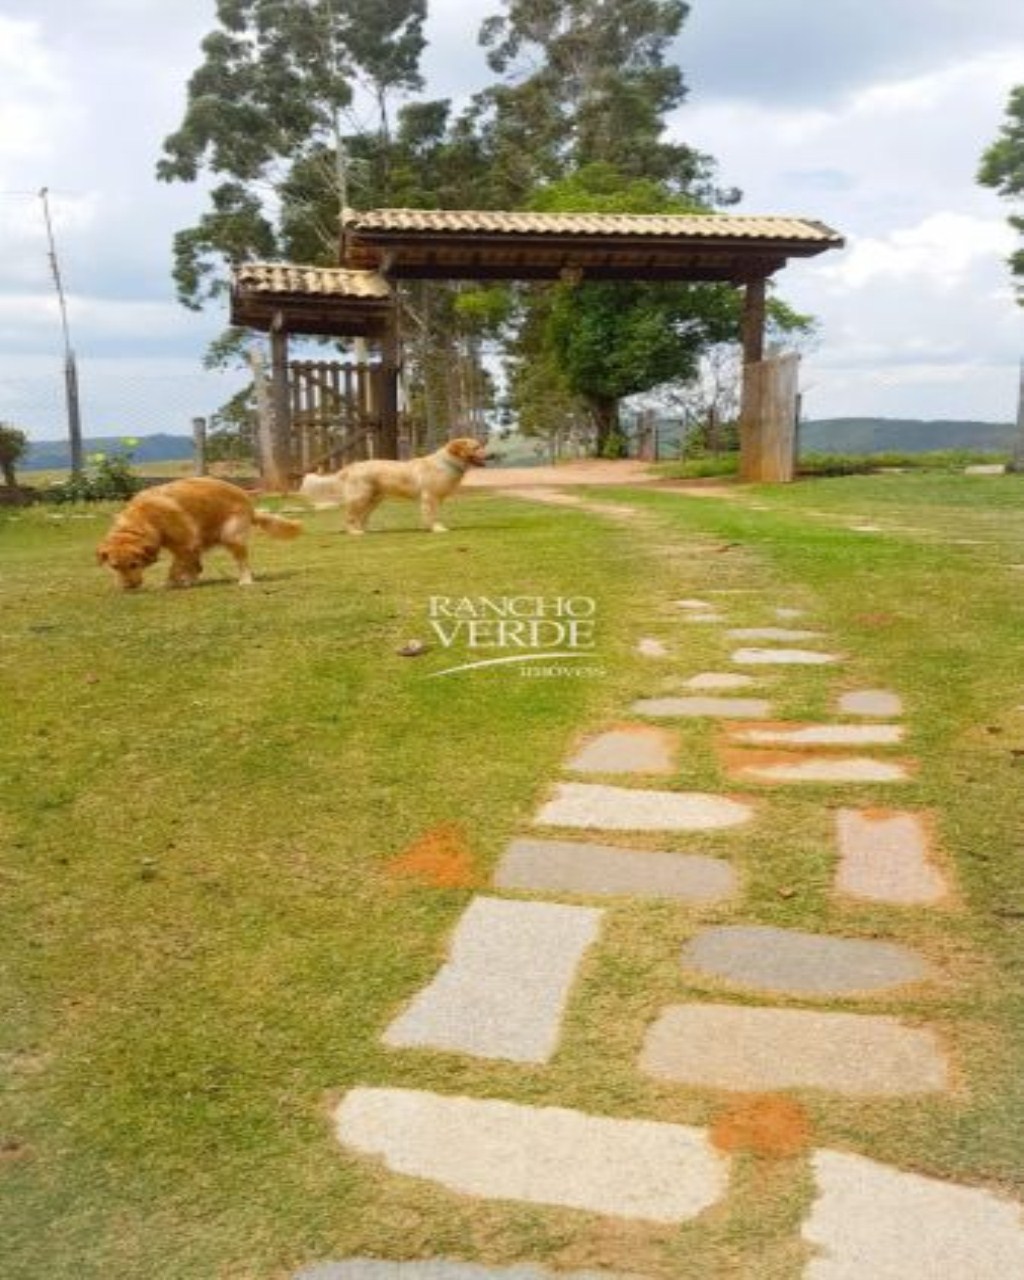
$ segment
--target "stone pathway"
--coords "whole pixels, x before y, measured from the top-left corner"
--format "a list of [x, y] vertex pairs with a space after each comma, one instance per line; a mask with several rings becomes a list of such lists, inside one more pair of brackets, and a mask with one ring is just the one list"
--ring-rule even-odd
[[730, 827], [750, 821], [754, 812], [752, 806], [729, 797], [682, 792], [630, 789], [590, 784], [562, 783], [556, 787], [554, 797], [541, 808], [534, 820], [535, 825], [593, 830], [622, 831], [704, 831]]
[[728, 733], [733, 741], [742, 744], [803, 747], [808, 746], [835, 746], [848, 747], [896, 745], [904, 740], [904, 726], [884, 724], [830, 725], [803, 724], [765, 726], [733, 726]]
[[694, 1217], [721, 1199], [727, 1189], [729, 1160], [713, 1148], [703, 1130], [682, 1125], [604, 1118], [562, 1108], [536, 1107], [411, 1090], [356, 1088], [348, 1093], [335, 1111], [336, 1136], [346, 1148], [381, 1157], [393, 1171], [428, 1179], [463, 1194], [560, 1206], [657, 1223], [678, 1223]]
[[495, 872], [495, 886], [505, 890], [599, 896], [628, 896], [644, 899], [671, 899], [694, 903], [717, 903], [735, 895], [739, 878], [728, 860], [698, 855], [642, 851], [606, 845], [576, 842], [522, 839], [511, 842]]
[[764, 783], [887, 783], [908, 781], [912, 775], [909, 767], [902, 763], [876, 760], [871, 758], [803, 755], [799, 760], [761, 753], [747, 752], [744, 759], [737, 758], [729, 767], [730, 776], [742, 782], [754, 781]]
[[841, 809], [836, 814], [837, 840], [840, 858], [835, 885], [837, 892], [857, 898], [896, 905], [931, 905], [948, 897], [949, 888], [943, 875], [930, 859], [925, 824], [920, 814], [883, 811], [864, 811]]
[[567, 764], [566, 768], [572, 772], [646, 774], [671, 774], [675, 772], [675, 763], [678, 752], [678, 735], [662, 728], [640, 725], [625, 725], [597, 735], [586, 742]]
[[635, 713], [652, 717], [662, 717], [679, 718], [683, 717], [704, 718], [708, 717], [742, 719], [765, 717], [771, 713], [771, 703], [761, 699], [728, 698], [707, 696], [673, 697], [640, 699], [632, 704], [631, 710]]
[[689, 1085], [750, 1092], [796, 1088], [824, 1090], [850, 1097], [900, 1096], [944, 1091], [950, 1086], [947, 1062], [934, 1032], [905, 1025], [891, 1017], [790, 1009], [757, 1008], [737, 1005], [689, 1004], [667, 1008], [649, 1030], [640, 1056], [640, 1070], [656, 1078]]
[[456, 1051], [473, 1056], [524, 1062], [546, 1062], [556, 1048], [568, 992], [581, 957], [597, 936], [603, 912], [593, 908], [477, 897], [466, 909], [452, 941], [450, 959], [433, 981], [390, 1026], [383, 1037], [387, 1045]]
[[[949, 907], [954, 891], [933, 853], [926, 813], [850, 803], [850, 788], [910, 781], [915, 766], [885, 754], [904, 742], [903, 701], [893, 690], [845, 687], [833, 692], [834, 723], [769, 720], [784, 693], [782, 672], [770, 674], [771, 698], [732, 696], [758, 686], [758, 678], [735, 668], [833, 666], [841, 673], [843, 657], [837, 652], [783, 646], [828, 638], [814, 627], [731, 626], [717, 603], [687, 597], [675, 601], [679, 622], [721, 626], [721, 643], [759, 642], [733, 651], [729, 669], [677, 673], [685, 695], [637, 698], [629, 713], [649, 719], [705, 722], [725, 773], [739, 784], [760, 783], [759, 798], [674, 789], [681, 731], [635, 722], [598, 728], [565, 762], [567, 774], [619, 775], [628, 785], [556, 780], [531, 820], [537, 835], [510, 840], [494, 870], [494, 889], [526, 898], [475, 897], [455, 927], [445, 964], [383, 1032], [388, 1047], [544, 1066], [558, 1051], [565, 1012], [616, 898], [694, 912], [729, 910], [686, 929], [677, 957], [680, 982], [692, 998], [654, 1010], [630, 1068], [662, 1089], [710, 1090], [748, 1096], [793, 1091], [852, 1102], [950, 1095], [959, 1067], [939, 1031], [920, 1014], [921, 1000], [943, 973], [927, 956], [892, 940], [787, 929], [742, 916], [742, 882], [728, 857], [629, 846], [645, 833], [740, 833], [757, 818], [756, 832], [772, 821], [774, 788], [828, 800], [832, 784], [845, 788], [831, 822], [836, 856], [833, 899], [892, 909]], [[730, 1194], [731, 1158], [704, 1128], [414, 1089], [354, 1087], [334, 1110], [336, 1137], [344, 1150], [380, 1161], [395, 1176], [420, 1179], [464, 1196], [581, 1211], [623, 1221], [678, 1225], [725, 1203]], [[1024, 1228], [1020, 1206], [990, 1193], [917, 1176], [855, 1155], [821, 1149], [805, 1155], [816, 1195], [801, 1228], [808, 1280], [975, 1280], [1024, 1274]], [[487, 1269], [448, 1259], [404, 1264], [353, 1258], [305, 1269], [300, 1280], [544, 1280], [550, 1273], [531, 1265]], [[670, 660], [670, 645], [647, 638], [637, 643], [637, 654]], [[565, 1280], [643, 1280], [604, 1271], [558, 1273]], [[780, 604], [767, 612], [785, 623], [806, 611]], [[893, 1013], [862, 1012], [864, 1000], [892, 1002]], [[533, 495], [544, 500], [598, 508], [566, 495]], [[545, 900], [563, 898], [603, 900], [604, 907]], [[879, 748], [884, 758], [841, 753]]]
[[876, 993], [931, 977], [931, 966], [919, 955], [900, 945], [821, 935], [766, 926], [736, 925], [704, 929], [697, 933], [683, 951], [683, 967], [750, 989], [807, 995], [834, 996]]
[[818, 651], [798, 649], [754, 648], [741, 648], [732, 653], [732, 660], [736, 663], [746, 665], [822, 665], [835, 663], [841, 660], [839, 655]]
[[806, 1280], [1004, 1280], [1024, 1274], [1024, 1236], [1019, 1205], [985, 1191], [962, 1187], [887, 1167], [859, 1156], [823, 1150], [812, 1157], [812, 1170], [819, 1194], [803, 1229], [804, 1240], [822, 1251], [805, 1272]]

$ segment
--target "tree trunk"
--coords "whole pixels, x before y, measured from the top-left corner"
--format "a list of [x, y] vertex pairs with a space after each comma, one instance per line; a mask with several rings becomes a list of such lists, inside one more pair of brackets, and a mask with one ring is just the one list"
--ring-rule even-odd
[[625, 456], [625, 441], [621, 432], [619, 416], [619, 400], [609, 397], [588, 397], [588, 404], [596, 426], [596, 455], [602, 458], [620, 458]]
[[2, 459], [0, 462], [0, 471], [2, 471], [4, 485], [12, 489], [17, 487], [15, 469], [15, 465], [13, 461], [8, 459]]

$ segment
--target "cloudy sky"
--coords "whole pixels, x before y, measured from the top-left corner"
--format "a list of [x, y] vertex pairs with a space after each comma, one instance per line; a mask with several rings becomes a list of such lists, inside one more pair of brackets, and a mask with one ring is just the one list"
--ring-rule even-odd
[[[721, 181], [744, 190], [740, 212], [804, 215], [821, 219], [847, 236], [847, 250], [791, 266], [780, 280], [783, 297], [820, 318], [823, 336], [803, 367], [808, 416], [865, 415], [1010, 420], [1015, 410], [1018, 361], [1024, 353], [1024, 309], [1015, 305], [1005, 260], [1013, 244], [1005, 204], [973, 181], [980, 153], [999, 130], [1010, 88], [1024, 81], [1024, 4], [1011, 0], [695, 0], [675, 54], [691, 86], [689, 99], [670, 121], [672, 134], [718, 158]], [[39, 439], [62, 434], [62, 347], [38, 190], [48, 186], [90, 433], [186, 430], [191, 416], [210, 411], [235, 384], [200, 373], [201, 353], [225, 320], [222, 314], [195, 315], [176, 304], [170, 279], [170, 237], [203, 211], [201, 190], [156, 183], [152, 173], [162, 140], [181, 120], [185, 80], [198, 62], [198, 42], [214, 25], [214, 0], [0, 0], [0, 418], [17, 421]], [[498, 0], [432, 0], [425, 68], [430, 95], [463, 98], [488, 79], [475, 39], [480, 20], [499, 9]]]

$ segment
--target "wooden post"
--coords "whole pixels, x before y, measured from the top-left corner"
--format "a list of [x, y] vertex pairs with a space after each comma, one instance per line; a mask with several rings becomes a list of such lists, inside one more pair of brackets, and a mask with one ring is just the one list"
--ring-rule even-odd
[[273, 408], [266, 375], [263, 349], [255, 343], [248, 351], [248, 357], [253, 376], [253, 381], [257, 405], [257, 420], [256, 443], [257, 464], [263, 484], [268, 487], [272, 487], [270, 480], [273, 467]]
[[194, 471], [196, 476], [205, 476], [207, 472], [206, 444], [207, 422], [204, 417], [193, 417], [192, 422], [193, 448], [194, 454]]
[[269, 488], [285, 493], [291, 486], [291, 424], [288, 367], [288, 337], [283, 325], [283, 317], [277, 312], [270, 330], [271, 354], [271, 396], [273, 408], [270, 468], [264, 478]]
[[741, 327], [744, 363], [758, 363], [764, 358], [764, 341], [766, 298], [766, 278], [760, 277], [748, 281], [745, 287]]
[[1008, 470], [1014, 473], [1024, 473], [1024, 360], [1021, 360], [1016, 431], [1012, 456]]
[[398, 398], [399, 352], [397, 325], [397, 308], [389, 318], [382, 346], [381, 376], [380, 417], [381, 424], [379, 458], [398, 459]]
[[795, 457], [799, 356], [793, 353], [745, 366], [745, 383], [749, 388], [749, 403], [757, 406], [757, 420], [747, 422], [741, 457], [741, 477], [744, 481], [766, 483], [787, 483], [793, 480], [795, 471]]
[[714, 458], [718, 458], [722, 452], [721, 445], [720, 417], [717, 405], [713, 404], [708, 408], [707, 427], [707, 446], [708, 450]]
[[756, 370], [763, 360], [766, 292], [766, 278], [759, 277], [746, 282], [741, 320], [741, 335], [743, 358], [740, 423], [740, 480], [754, 481], [760, 478], [760, 431], [762, 419], [761, 386]]

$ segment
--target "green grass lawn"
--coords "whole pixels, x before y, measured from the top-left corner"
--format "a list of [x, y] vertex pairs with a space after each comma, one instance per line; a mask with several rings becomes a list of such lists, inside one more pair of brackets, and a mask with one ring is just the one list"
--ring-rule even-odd
[[[676, 1232], [532, 1206], [470, 1201], [345, 1156], [330, 1136], [330, 1101], [354, 1084], [407, 1086], [704, 1125], [722, 1109], [723, 1096], [648, 1082], [634, 1070], [643, 1029], [664, 1005], [709, 994], [678, 974], [678, 948], [701, 922], [742, 920], [909, 941], [932, 957], [944, 977], [924, 993], [857, 1003], [940, 1027], [961, 1070], [952, 1099], [862, 1103], [807, 1096], [816, 1141], [929, 1173], [1024, 1193], [1024, 867], [1020, 800], [1024, 786], [1024, 571], [1024, 480], [882, 475], [694, 498], [658, 491], [601, 492], [640, 509], [634, 524], [479, 494], [452, 505], [449, 537], [418, 534], [410, 508], [385, 507], [375, 537], [341, 538], [337, 513], [314, 514], [298, 543], [254, 542], [257, 588], [239, 590], [216, 555], [200, 588], [122, 593], [91, 559], [104, 524], [83, 511], [0, 513], [2, 722], [0, 788], [5, 964], [0, 1032], [6, 1094], [0, 1160], [5, 1276], [99, 1280], [271, 1280], [318, 1259], [359, 1255], [547, 1262], [558, 1267], [606, 1266], [657, 1276], [795, 1277], [803, 1257], [792, 1236], [810, 1191], [802, 1162], [739, 1166], [731, 1204]], [[580, 731], [622, 718], [631, 696], [659, 691], [669, 674], [720, 668], [727, 651], [707, 627], [681, 628], [673, 598], [715, 592], [734, 625], [765, 625], [773, 605], [801, 606], [849, 658], [845, 666], [770, 677], [782, 715], [824, 720], [840, 687], [888, 686], [904, 694], [918, 779], [907, 787], [759, 791], [756, 829], [630, 843], [725, 854], [742, 870], [743, 900], [708, 911], [618, 901], [609, 907], [602, 943], [585, 965], [555, 1061], [535, 1068], [384, 1048], [379, 1035], [400, 1006], [434, 975], [470, 890], [437, 890], [388, 879], [386, 864], [437, 823], [460, 822], [480, 870], [480, 888], [506, 840], [523, 829]], [[436, 645], [420, 659], [395, 655], [405, 640], [427, 639], [430, 596], [589, 595], [598, 601], [600, 679], [527, 679], [501, 668], [429, 680], [451, 657]], [[898, 910], [838, 904], [829, 893], [833, 864], [829, 806], [850, 802], [934, 809], [941, 855], [955, 868], [960, 897], [946, 910]], [[728, 790], [706, 725], [688, 724], [676, 787]], [[659, 665], [632, 655], [641, 634], [675, 643], [679, 660]]]

